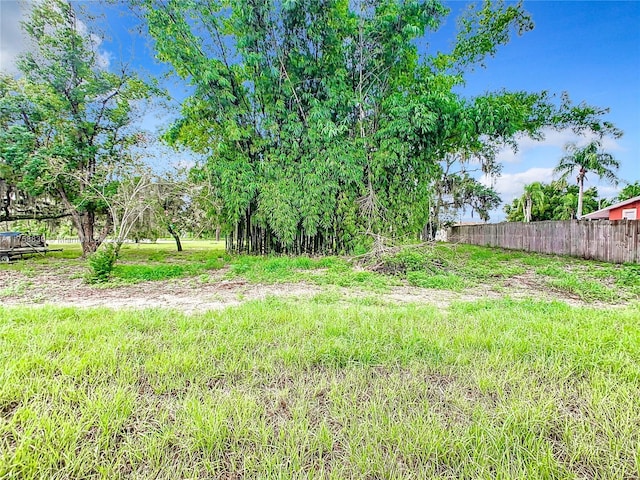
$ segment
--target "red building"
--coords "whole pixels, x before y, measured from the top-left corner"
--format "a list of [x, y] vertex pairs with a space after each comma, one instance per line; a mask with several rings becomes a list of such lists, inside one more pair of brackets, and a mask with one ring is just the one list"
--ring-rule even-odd
[[630, 220], [640, 220], [640, 195], [610, 206], [592, 213], [583, 216], [582, 218], [592, 220], [600, 219], [617, 220], [627, 219]]

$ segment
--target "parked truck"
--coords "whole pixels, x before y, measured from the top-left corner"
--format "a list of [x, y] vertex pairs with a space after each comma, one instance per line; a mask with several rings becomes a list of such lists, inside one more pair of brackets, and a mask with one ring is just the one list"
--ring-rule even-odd
[[25, 255], [39, 254], [43, 255], [50, 251], [60, 251], [63, 249], [49, 249], [45, 239], [44, 235], [30, 235], [17, 232], [0, 232], [0, 263], [7, 263], [16, 258], [21, 258]]

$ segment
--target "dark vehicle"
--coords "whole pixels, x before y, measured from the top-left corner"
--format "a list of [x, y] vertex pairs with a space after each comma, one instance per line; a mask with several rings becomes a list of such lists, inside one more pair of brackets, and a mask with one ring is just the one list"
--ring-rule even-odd
[[17, 257], [23, 257], [23, 255], [36, 254], [44, 254], [49, 251], [60, 251], [63, 249], [49, 249], [45, 241], [44, 235], [29, 235], [18, 232], [0, 232], [0, 263], [7, 263]]

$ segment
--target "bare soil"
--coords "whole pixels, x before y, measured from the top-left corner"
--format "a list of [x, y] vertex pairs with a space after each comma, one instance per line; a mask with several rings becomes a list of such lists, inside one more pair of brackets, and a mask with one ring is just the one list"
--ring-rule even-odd
[[[569, 298], [564, 294], [552, 291], [538, 282], [534, 275], [518, 275], [490, 285], [482, 285], [460, 292], [405, 286], [390, 287], [388, 291], [380, 293], [360, 289], [297, 283], [263, 284], [250, 283], [240, 279], [233, 280], [225, 279], [223, 270], [205, 279], [195, 277], [117, 285], [89, 285], [84, 282], [80, 273], [73, 270], [56, 270], [48, 268], [32, 271], [0, 270], [0, 305], [49, 305], [83, 307], [103, 307], [116, 309], [131, 308], [168, 308], [190, 313], [217, 310], [251, 301], [270, 297], [310, 299], [317, 295], [329, 292], [343, 301], [351, 303], [370, 302], [373, 298], [376, 302], [401, 304], [406, 303], [429, 304], [445, 309], [454, 301], [472, 301], [505, 297], [556, 300], [578, 306], [587, 304], [577, 298]], [[589, 303], [591, 307], [612, 307], [607, 304]]]

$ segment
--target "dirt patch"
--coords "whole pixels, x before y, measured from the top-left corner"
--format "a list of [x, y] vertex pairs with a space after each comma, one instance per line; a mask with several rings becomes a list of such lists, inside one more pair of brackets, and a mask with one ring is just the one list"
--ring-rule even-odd
[[214, 277], [205, 283], [196, 278], [186, 278], [162, 281], [148, 281], [131, 285], [105, 286], [88, 285], [80, 278], [70, 278], [65, 275], [58, 276], [42, 273], [28, 276], [20, 272], [0, 271], [0, 302], [5, 305], [22, 305], [53, 304], [59, 306], [123, 308], [162, 308], [175, 309], [190, 313], [221, 309], [251, 300], [265, 299], [270, 296], [285, 297], [312, 296], [322, 291], [320, 287], [303, 284], [287, 284], [271, 285], [253, 284], [240, 280], [226, 280]]
[[[104, 286], [87, 285], [77, 273], [66, 271], [55, 274], [48, 270], [29, 272], [0, 270], [0, 305], [46, 305], [69, 306], [85, 308], [102, 307], [118, 309], [129, 308], [161, 308], [174, 309], [188, 313], [222, 309], [253, 300], [262, 300], [269, 297], [310, 299], [321, 293], [330, 292], [351, 303], [374, 299], [382, 303], [412, 303], [433, 305], [440, 308], [447, 308], [452, 302], [502, 298], [506, 296], [513, 298], [531, 298], [563, 301], [571, 305], [581, 306], [587, 304], [575, 298], [568, 298], [548, 289], [533, 276], [519, 275], [505, 280], [502, 284], [482, 285], [460, 292], [422, 288], [411, 286], [396, 286], [383, 293], [375, 293], [365, 290], [332, 286], [321, 286], [303, 283], [257, 284], [238, 279], [226, 279], [222, 270], [204, 280], [194, 277], [157, 281], [148, 281], [130, 285]], [[588, 303], [592, 306], [610, 307], [610, 305]]]

